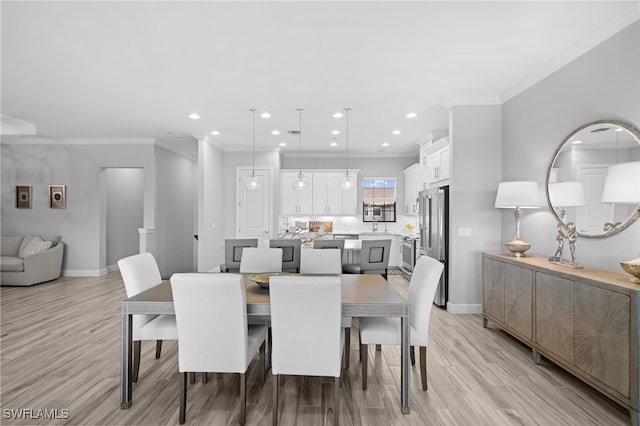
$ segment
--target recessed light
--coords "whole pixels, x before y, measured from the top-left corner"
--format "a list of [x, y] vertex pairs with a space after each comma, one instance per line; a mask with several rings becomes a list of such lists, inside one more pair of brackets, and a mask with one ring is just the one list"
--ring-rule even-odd
[[191, 113], [189, 116], [189, 118], [193, 120], [197, 120], [201, 118], [200, 117], [199, 115], [195, 113]]
[[283, 147], [287, 145], [285, 142], [281, 142], [280, 141], [279, 146]]
[[338, 145], [337, 142], [333, 141], [330, 143], [330, 146], [335, 147]]
[[274, 135], [279, 135], [280, 133], [280, 131], [276, 130], [274, 130], [270, 133]]
[[388, 147], [390, 144], [387, 142], [383, 142], [382, 145], [384, 147]]
[[271, 114], [267, 112], [262, 112], [264, 113], [261, 113], [260, 117], [266, 119], [271, 117]]
[[576, 140], [571, 143], [573, 144], [580, 144], [583, 142], [580, 140]]
[[214, 131], [211, 131], [211, 134], [216, 136], [220, 135], [220, 132], [216, 130], [212, 130]]
[[330, 133], [334, 135], [339, 135], [340, 133], [340, 131], [338, 130], [334, 130]]
[[392, 131], [393, 136], [394, 135], [398, 135], [401, 134], [401, 131], [399, 130], [396, 130]]
[[343, 116], [344, 115], [340, 112], [337, 112], [333, 114], [333, 117], [336, 118], [342, 118]]
[[417, 117], [417, 113], [413, 112], [410, 112], [406, 114], [406, 117], [409, 118], [413, 118]]

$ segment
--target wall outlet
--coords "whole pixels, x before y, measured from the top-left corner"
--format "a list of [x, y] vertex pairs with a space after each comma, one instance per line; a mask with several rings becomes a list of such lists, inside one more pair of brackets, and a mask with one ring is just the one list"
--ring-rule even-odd
[[459, 228], [458, 231], [458, 236], [461, 237], [471, 237], [471, 228]]

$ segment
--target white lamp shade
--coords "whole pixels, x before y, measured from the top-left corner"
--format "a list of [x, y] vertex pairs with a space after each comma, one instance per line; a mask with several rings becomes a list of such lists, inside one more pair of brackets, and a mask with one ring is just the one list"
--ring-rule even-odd
[[602, 201], [604, 203], [635, 204], [640, 204], [640, 161], [619, 164], [609, 167], [603, 190]]
[[583, 186], [581, 182], [575, 181], [571, 181], [567, 182], [558, 182], [549, 184], [549, 197], [552, 207], [569, 207], [586, 206], [587, 203]]
[[511, 182], [503, 182], [499, 184], [495, 204], [495, 208], [514, 208], [518, 207], [523, 208], [538, 208], [540, 205], [539, 188], [537, 182], [529, 181], [513, 181]]

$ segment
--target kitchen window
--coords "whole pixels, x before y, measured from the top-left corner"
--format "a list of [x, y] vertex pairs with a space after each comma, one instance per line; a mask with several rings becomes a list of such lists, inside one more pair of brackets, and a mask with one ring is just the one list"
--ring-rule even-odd
[[396, 178], [381, 178], [365, 177], [362, 184], [363, 194], [363, 222], [396, 222]]

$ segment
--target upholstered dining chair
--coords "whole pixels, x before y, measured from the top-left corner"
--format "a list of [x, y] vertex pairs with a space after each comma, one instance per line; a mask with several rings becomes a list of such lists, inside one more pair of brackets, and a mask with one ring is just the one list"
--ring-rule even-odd
[[[342, 274], [342, 258], [339, 248], [315, 249], [304, 249], [301, 254], [300, 273], [305, 274]], [[352, 317], [344, 316], [341, 319], [341, 325], [344, 329], [344, 367], [348, 369], [350, 362], [350, 337], [352, 322]], [[343, 243], [345, 240], [338, 240]]]
[[[133, 315], [133, 365], [132, 378], [133, 382], [137, 382], [139, 374], [141, 353], [141, 340], [156, 340], [156, 346], [155, 359], [160, 358], [163, 340], [177, 340], [177, 332], [174, 315]], [[145, 252], [120, 259], [117, 263], [126, 289], [127, 297], [131, 297], [161, 283], [162, 279], [155, 259], [151, 253]]]
[[342, 259], [344, 251], [345, 241], [344, 239], [316, 239], [313, 243], [313, 249], [340, 249], [341, 259]]
[[282, 271], [285, 272], [298, 273], [300, 267], [301, 245], [301, 239], [272, 239], [270, 242], [270, 248], [281, 248], [283, 252], [282, 255]]
[[220, 265], [220, 272], [239, 272], [240, 268], [240, 263], [242, 255], [243, 249], [249, 247], [258, 247], [258, 239], [225, 239], [225, 262]]
[[[418, 259], [409, 284], [408, 299], [410, 306], [410, 341], [412, 346], [410, 350], [412, 365], [416, 363], [413, 349], [415, 345], [419, 346], [420, 352], [420, 364], [422, 388], [425, 392], [428, 388], [427, 379], [427, 352], [430, 316], [437, 286], [443, 271], [443, 264], [437, 260], [427, 256], [423, 256]], [[362, 386], [365, 391], [367, 389], [368, 344], [382, 345], [401, 345], [401, 327], [399, 318], [363, 317], [360, 321], [360, 358], [362, 366]]]
[[343, 265], [343, 272], [355, 274], [381, 274], [386, 280], [390, 254], [391, 242], [390, 238], [381, 240], [363, 240], [361, 247], [360, 264], [347, 264]]
[[342, 347], [341, 314], [341, 277], [301, 276], [279, 276], [270, 278], [270, 297], [273, 339], [272, 372], [272, 423], [276, 426], [278, 415], [278, 376], [285, 375], [325, 376], [334, 378], [334, 424], [339, 425], [341, 360]]
[[282, 272], [282, 256], [283, 250], [280, 248], [261, 248], [245, 248], [243, 251], [240, 266], [240, 273]]
[[246, 418], [246, 374], [249, 364], [260, 350], [260, 380], [264, 383], [264, 349], [266, 326], [260, 325], [247, 325], [246, 297], [243, 277], [238, 274], [214, 274], [176, 273], [171, 277], [171, 281], [178, 335], [178, 364], [180, 375], [180, 410], [179, 421], [181, 425], [186, 421], [187, 373], [192, 372], [212, 373], [240, 373], [240, 410], [239, 423], [244, 426]]

